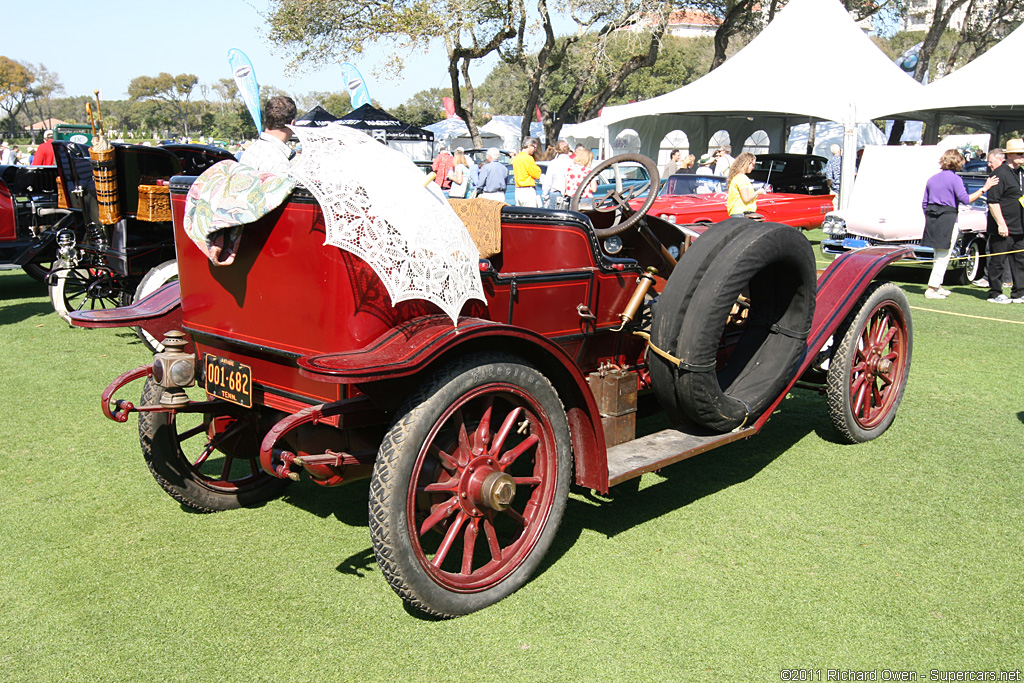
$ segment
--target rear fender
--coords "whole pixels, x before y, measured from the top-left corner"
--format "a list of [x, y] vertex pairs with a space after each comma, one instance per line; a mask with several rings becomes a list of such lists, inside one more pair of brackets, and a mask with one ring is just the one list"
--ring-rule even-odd
[[305, 356], [298, 360], [300, 374], [319, 381], [358, 385], [370, 392], [374, 383], [405, 378], [415, 381], [417, 377], [443, 364], [453, 357], [476, 351], [504, 351], [525, 359], [542, 371], [555, 387], [565, 408], [572, 437], [577, 484], [604, 492], [608, 490], [608, 473], [604, 435], [595, 399], [581, 371], [561, 348], [543, 336], [524, 328], [474, 318], [460, 317], [457, 328], [446, 315], [421, 316], [395, 327], [367, 346], [357, 351]]

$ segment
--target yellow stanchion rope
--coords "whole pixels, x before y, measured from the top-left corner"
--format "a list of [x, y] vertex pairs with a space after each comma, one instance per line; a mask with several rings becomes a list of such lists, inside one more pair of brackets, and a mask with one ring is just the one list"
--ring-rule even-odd
[[1024, 321], [1017, 321], [983, 316], [979, 316], [927, 308], [915, 306], [909, 306], [913, 310], [917, 310], [942, 314], [951, 316], [968, 318], [987, 321], [1006, 323], [1011, 324], [1024, 325]]

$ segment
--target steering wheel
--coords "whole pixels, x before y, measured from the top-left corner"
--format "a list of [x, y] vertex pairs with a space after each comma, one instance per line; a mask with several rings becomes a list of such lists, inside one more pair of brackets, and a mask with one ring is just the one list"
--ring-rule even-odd
[[[656, 164], [648, 157], [638, 154], [623, 154], [612, 157], [601, 162], [592, 170], [580, 184], [573, 195], [570, 205], [571, 210], [578, 211], [583, 193], [593, 180], [603, 171], [608, 168], [614, 168], [618, 176], [617, 165], [626, 161], [639, 163], [647, 171], [649, 179], [646, 183], [633, 185], [620, 191], [614, 188], [602, 197], [593, 199], [593, 210], [604, 213], [615, 212], [615, 218], [612, 226], [607, 228], [595, 228], [596, 235], [601, 239], [624, 232], [642, 219], [651, 207], [657, 196], [660, 185], [660, 175]], [[629, 206], [629, 201], [645, 191], [649, 191], [642, 206], [636, 210]]]

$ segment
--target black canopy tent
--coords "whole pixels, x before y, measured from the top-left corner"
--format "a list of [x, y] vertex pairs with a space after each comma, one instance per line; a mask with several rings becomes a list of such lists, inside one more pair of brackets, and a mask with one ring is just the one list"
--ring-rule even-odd
[[367, 103], [336, 120], [340, 123], [363, 131], [392, 148], [402, 152], [414, 159], [432, 159], [434, 133], [409, 123], [403, 122], [390, 114]]
[[336, 121], [338, 118], [319, 105], [313, 108], [301, 116], [296, 118], [295, 124], [303, 126], [322, 126], [330, 122]]

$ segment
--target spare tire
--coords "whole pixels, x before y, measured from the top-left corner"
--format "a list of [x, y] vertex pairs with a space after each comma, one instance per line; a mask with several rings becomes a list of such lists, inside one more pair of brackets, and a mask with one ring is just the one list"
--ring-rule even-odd
[[[649, 357], [654, 391], [670, 418], [677, 423], [692, 423], [719, 432], [729, 431], [755, 420], [777, 397], [791, 378], [804, 352], [813, 317], [816, 291], [816, 267], [812, 248], [802, 233], [790, 226], [735, 217], [711, 227], [680, 259], [655, 307], [651, 333], [651, 343], [681, 360], [679, 366], [653, 353]], [[726, 346], [722, 345], [730, 312], [742, 293], [750, 299], [747, 319], [731, 331]]]

